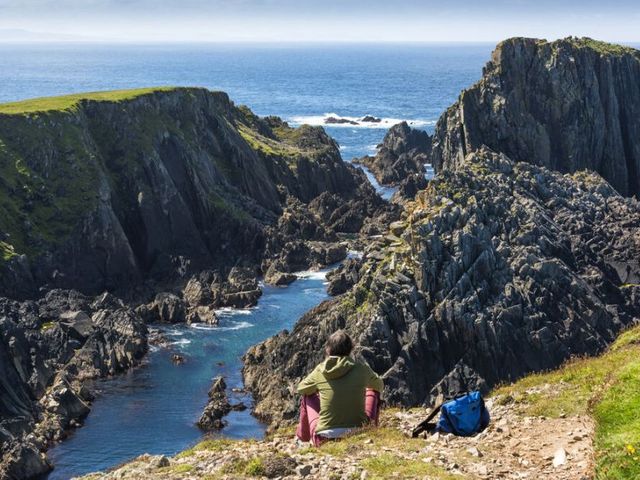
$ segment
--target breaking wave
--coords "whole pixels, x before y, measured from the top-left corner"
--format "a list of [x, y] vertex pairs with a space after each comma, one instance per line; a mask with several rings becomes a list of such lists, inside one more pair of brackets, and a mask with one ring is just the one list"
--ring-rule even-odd
[[[396, 124], [406, 121], [409, 126], [418, 128], [435, 125], [436, 120], [414, 119], [404, 119], [394, 118], [374, 117], [377, 121], [364, 121], [362, 119], [370, 115], [364, 115], [360, 117], [342, 116], [335, 113], [326, 113], [322, 115], [294, 116], [290, 118], [290, 123], [297, 126], [304, 124], [316, 126], [325, 126], [349, 128], [364, 128], [387, 129]], [[330, 119], [334, 119], [333, 123]]]

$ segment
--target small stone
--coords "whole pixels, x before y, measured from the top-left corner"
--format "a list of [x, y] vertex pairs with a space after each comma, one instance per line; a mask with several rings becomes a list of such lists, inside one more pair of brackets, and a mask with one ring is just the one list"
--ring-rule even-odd
[[478, 457], [478, 458], [483, 456], [483, 455], [479, 450], [479, 449], [475, 447], [471, 447], [466, 450], [471, 456]]
[[296, 468], [296, 473], [300, 476], [305, 477], [311, 474], [312, 468], [310, 465], [303, 465]]
[[567, 459], [567, 457], [566, 452], [564, 448], [561, 447], [555, 452], [552, 463], [554, 467], [558, 467], [566, 463]]

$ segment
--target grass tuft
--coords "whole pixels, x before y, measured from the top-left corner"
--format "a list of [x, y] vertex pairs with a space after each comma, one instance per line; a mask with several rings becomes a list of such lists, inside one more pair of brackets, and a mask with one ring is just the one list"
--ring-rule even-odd
[[420, 459], [412, 460], [397, 457], [389, 453], [385, 453], [364, 460], [361, 465], [367, 472], [369, 478], [373, 479], [404, 478], [421, 478], [426, 477], [432, 479], [450, 480], [459, 479], [463, 477], [447, 473], [435, 466]]
[[198, 452], [222, 452], [238, 444], [238, 441], [222, 438], [216, 439], [208, 439], [201, 442], [190, 448], [179, 453], [175, 458], [185, 458], [193, 456]]

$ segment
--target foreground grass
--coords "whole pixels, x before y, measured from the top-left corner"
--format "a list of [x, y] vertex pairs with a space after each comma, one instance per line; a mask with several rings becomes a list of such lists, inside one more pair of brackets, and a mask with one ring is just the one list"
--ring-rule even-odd
[[640, 327], [635, 327], [622, 334], [606, 353], [598, 357], [575, 360], [552, 372], [531, 375], [512, 385], [500, 388], [495, 392], [501, 395], [500, 401], [520, 403], [528, 414], [556, 417], [563, 415], [591, 415], [596, 423], [595, 449], [596, 453], [596, 478], [600, 480], [640, 479]]
[[66, 110], [74, 109], [80, 101], [85, 100], [117, 102], [135, 98], [139, 96], [160, 91], [170, 91], [176, 87], [155, 87], [153, 88], [147, 88], [124, 90], [93, 92], [52, 97], [45, 97], [32, 99], [16, 102], [0, 104], [0, 114], [18, 114]]

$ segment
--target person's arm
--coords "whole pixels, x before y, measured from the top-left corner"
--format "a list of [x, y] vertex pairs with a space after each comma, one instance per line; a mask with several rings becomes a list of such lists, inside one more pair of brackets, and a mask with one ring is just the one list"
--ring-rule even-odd
[[307, 377], [300, 382], [297, 388], [298, 393], [302, 395], [309, 395], [318, 392], [317, 382], [317, 378], [316, 374], [317, 366]]
[[378, 392], [382, 393], [384, 388], [384, 384], [382, 378], [375, 373], [367, 364], [366, 366], [368, 377], [366, 387], [374, 390]]

